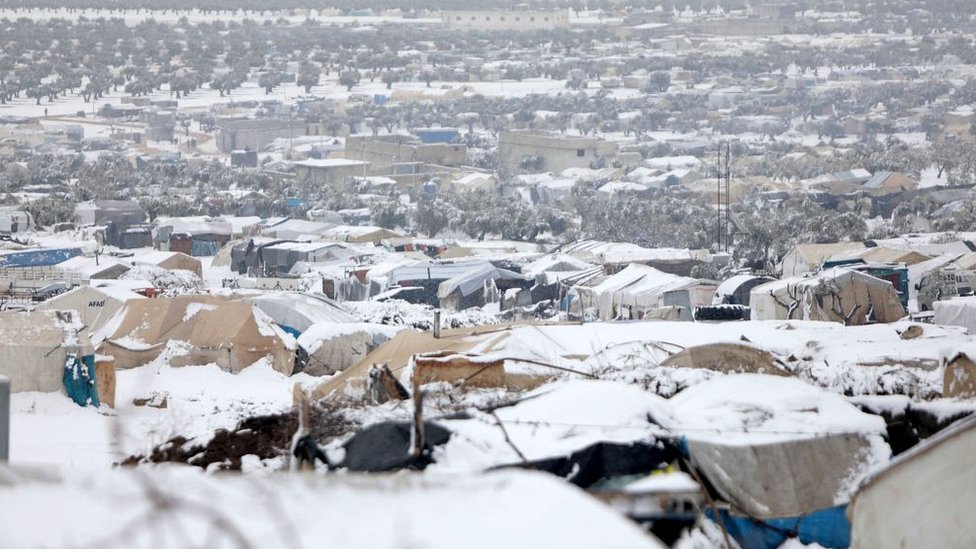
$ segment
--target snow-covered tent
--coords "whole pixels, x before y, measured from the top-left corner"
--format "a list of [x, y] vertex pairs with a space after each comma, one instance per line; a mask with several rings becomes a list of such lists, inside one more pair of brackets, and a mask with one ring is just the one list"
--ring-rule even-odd
[[849, 325], [861, 325], [873, 321], [887, 323], [899, 320], [906, 315], [893, 284], [859, 271], [837, 267], [827, 270], [808, 278], [788, 278], [759, 285], [752, 289], [750, 298], [751, 316], [752, 320], [813, 320], [843, 322]]
[[687, 306], [691, 308], [711, 303], [715, 287], [697, 279], [670, 274], [642, 264], [631, 264], [618, 273], [607, 278], [594, 287], [576, 286], [568, 292], [571, 301], [570, 310], [584, 315], [589, 308], [595, 310], [598, 318], [607, 320], [619, 317], [630, 318], [641, 318], [654, 309], [672, 304], [667, 301], [677, 301], [678, 295], [666, 300], [664, 296], [670, 292], [687, 292]]
[[689, 347], [670, 356], [660, 363], [659, 367], [686, 368], [703, 369], [726, 373], [760, 373], [770, 375], [788, 375], [787, 371], [779, 361], [769, 352], [754, 346], [738, 342], [733, 343], [717, 342]]
[[460, 274], [444, 281], [439, 285], [437, 295], [439, 301], [442, 308], [453, 310], [459, 310], [485, 304], [485, 287], [502, 290], [515, 287], [528, 287], [531, 283], [531, 278], [509, 270], [498, 268], [489, 263], [482, 266]]
[[852, 531], [852, 547], [859, 549], [883, 547], [933, 547], [959, 549], [972, 547], [976, 534], [976, 527], [972, 520], [972, 511], [976, 506], [976, 470], [971, 463], [976, 451], [976, 415], [958, 421], [946, 429], [899, 456], [864, 482], [848, 508]]
[[[480, 355], [504, 359], [505, 376], [512, 378], [512, 385], [534, 386], [552, 377], [557, 371], [534, 363], [562, 364], [566, 350], [545, 336], [538, 325], [517, 323], [493, 326], [483, 326], [442, 331], [440, 338], [434, 338], [432, 333], [404, 330], [351, 367], [319, 385], [313, 392], [313, 398], [320, 399], [335, 393], [363, 391], [370, 368], [374, 365], [385, 364], [404, 384], [410, 385], [410, 363], [413, 355], [429, 353]], [[526, 340], [531, 340], [531, 344], [526, 344]]]
[[202, 277], [202, 265], [199, 259], [183, 253], [173, 251], [169, 252], [161, 251], [143, 253], [134, 257], [132, 261], [133, 265], [140, 266], [153, 266], [169, 270], [184, 270], [189, 271], [195, 274], [199, 277]]
[[671, 410], [668, 427], [685, 438], [691, 462], [724, 500], [732, 504], [732, 512], [722, 511], [724, 525], [743, 547], [778, 547], [785, 539], [785, 532], [796, 531], [802, 543], [819, 543], [827, 547], [847, 547], [849, 532], [843, 512], [846, 504], [860, 482], [870, 470], [886, 463], [890, 456], [890, 449], [885, 441], [886, 423], [880, 416], [865, 413], [838, 395], [794, 378], [749, 374], [716, 377], [687, 389], [670, 399]]
[[323, 238], [342, 242], [363, 243], [378, 243], [384, 240], [395, 238], [402, 238], [403, 235], [391, 230], [376, 226], [356, 226], [344, 225], [325, 230], [320, 234]]
[[351, 323], [356, 321], [352, 314], [343, 306], [324, 296], [294, 292], [271, 292], [262, 294], [241, 296], [240, 300], [246, 303], [252, 304], [268, 316], [283, 330], [297, 337], [313, 325], [319, 323]]
[[78, 313], [78, 319], [84, 327], [86, 331], [90, 333], [98, 330], [113, 317], [127, 303], [132, 300], [145, 299], [145, 297], [127, 289], [118, 287], [103, 287], [81, 286], [52, 298], [37, 306], [37, 310], [62, 311], [72, 310]]
[[95, 279], [116, 279], [131, 269], [131, 266], [119, 259], [104, 255], [97, 258], [84, 256], [76, 256], [62, 262], [57, 265], [58, 269], [66, 273], [76, 274], [83, 281], [87, 281]]
[[92, 354], [91, 344], [86, 335], [80, 332], [81, 325], [72, 315], [68, 316], [52, 311], [36, 311], [31, 313], [9, 312], [0, 312], [0, 340], [4, 341], [0, 349], [0, 374], [10, 379], [12, 392], [36, 391], [50, 392], [63, 390], [64, 385], [63, 379], [68, 353], [74, 353], [79, 356]]
[[825, 260], [837, 254], [854, 250], [860, 250], [866, 247], [862, 242], [841, 242], [837, 243], [815, 244], [798, 244], [785, 255], [778, 266], [783, 277], [799, 276], [817, 270]]
[[213, 295], [185, 295], [172, 298], [161, 298], [130, 301], [120, 312], [92, 336], [99, 353], [112, 356], [118, 369], [132, 368], [143, 365], [153, 360], [170, 346], [170, 365], [177, 366], [215, 363], [224, 370], [236, 373], [263, 358], [269, 358], [272, 368], [287, 375], [292, 374], [296, 344], [293, 338], [283, 331], [266, 315], [253, 305]]
[[757, 286], [773, 281], [774, 279], [769, 277], [744, 274], [742, 275], [736, 275], [727, 279], [720, 284], [716, 290], [713, 301], [713, 305], [730, 304], [749, 306], [751, 294], [751, 290]]
[[403, 327], [357, 322], [339, 323], [331, 321], [317, 323], [304, 330], [297, 340], [298, 344], [307, 352], [308, 358], [303, 371], [311, 375], [328, 375], [345, 370], [358, 363], [370, 353], [396, 335]]
[[959, 326], [967, 328], [971, 334], [976, 334], [976, 296], [970, 296], [968, 297], [958, 297], [933, 303], [934, 314], [933, 323], [938, 325]]

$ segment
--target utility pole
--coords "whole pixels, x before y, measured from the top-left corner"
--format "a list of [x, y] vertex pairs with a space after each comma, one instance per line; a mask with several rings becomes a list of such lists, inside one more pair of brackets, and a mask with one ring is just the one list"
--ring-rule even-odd
[[717, 149], [717, 176], [716, 180], [717, 188], [717, 207], [716, 230], [717, 242], [716, 251], [722, 251], [729, 252], [731, 245], [730, 226], [731, 228], [730, 171], [731, 143], [719, 143]]

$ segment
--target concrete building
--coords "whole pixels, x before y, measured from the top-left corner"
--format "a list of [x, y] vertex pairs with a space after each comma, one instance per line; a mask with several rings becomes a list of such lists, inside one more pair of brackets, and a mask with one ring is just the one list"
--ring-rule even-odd
[[500, 134], [498, 154], [499, 169], [510, 174], [552, 172], [558, 173], [568, 168], [588, 168], [595, 159], [612, 157], [616, 149], [614, 144], [597, 137], [585, 136], [572, 136], [532, 132], [511, 131]]
[[309, 125], [305, 122], [269, 118], [267, 119], [253, 119], [219, 120], [216, 124], [217, 129], [216, 144], [220, 151], [227, 153], [236, 150], [246, 150], [259, 151], [276, 139], [281, 138], [290, 139], [310, 135], [319, 135], [320, 126], [316, 124]]
[[523, 31], [546, 30], [569, 27], [569, 10], [520, 10], [480, 10], [442, 11], [442, 21], [444, 28], [452, 30], [504, 31]]
[[452, 167], [457, 167], [466, 164], [467, 156], [466, 146], [459, 143], [447, 143], [441, 142], [425, 143], [415, 136], [394, 134], [377, 136], [359, 135], [351, 135], [346, 139], [345, 154], [347, 158], [368, 162], [374, 166], [374, 172], [386, 175], [394, 174], [393, 166], [400, 164], [418, 163]]
[[371, 164], [360, 160], [341, 158], [330, 158], [326, 159], [309, 159], [293, 163], [296, 167], [298, 180], [308, 180], [327, 185], [341, 184], [350, 177], [363, 177], [368, 176]]
[[79, 226], [105, 225], [112, 223], [124, 226], [128, 226], [143, 223], [146, 219], [146, 214], [142, 207], [137, 202], [130, 200], [98, 200], [78, 203], [75, 207], [74, 217], [75, 223]]

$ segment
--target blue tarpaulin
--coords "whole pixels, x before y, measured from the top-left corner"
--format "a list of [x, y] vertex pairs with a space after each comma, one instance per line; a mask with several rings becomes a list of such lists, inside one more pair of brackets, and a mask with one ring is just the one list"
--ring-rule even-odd
[[[816, 544], [831, 549], [847, 549], [851, 544], [851, 528], [846, 515], [847, 504], [816, 511], [800, 517], [768, 519], [759, 519], [730, 513], [724, 509], [719, 512], [725, 528], [743, 549], [775, 549], [782, 545], [788, 538], [796, 538], [805, 545]], [[708, 509], [707, 514], [714, 521], [714, 514]]]
[[95, 375], [95, 364], [94, 355], [86, 355], [80, 356], [68, 353], [63, 374], [63, 382], [68, 395], [77, 405], [99, 407], [100, 403], [97, 391], [97, 385]]
[[81, 248], [46, 248], [44, 249], [36, 249], [17, 251], [8, 253], [0, 254], [0, 267], [11, 268], [36, 267], [51, 266], [61, 263], [73, 257], [82, 255]]
[[191, 251], [191, 255], [195, 257], [215, 256], [219, 248], [217, 242], [198, 240], [192, 240]]

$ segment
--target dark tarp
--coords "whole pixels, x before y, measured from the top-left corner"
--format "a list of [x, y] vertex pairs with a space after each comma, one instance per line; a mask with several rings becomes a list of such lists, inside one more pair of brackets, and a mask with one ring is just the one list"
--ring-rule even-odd
[[653, 444], [637, 442], [627, 444], [602, 442], [594, 444], [576, 451], [566, 456], [551, 458], [524, 463], [507, 465], [501, 467], [515, 467], [545, 471], [561, 477], [582, 488], [588, 488], [605, 479], [626, 475], [646, 474], [674, 461], [680, 455], [677, 446], [662, 441]]
[[[788, 540], [795, 538], [804, 545], [816, 544], [829, 549], [845, 549], [851, 545], [851, 528], [845, 513], [847, 504], [819, 510], [800, 517], [778, 518], [763, 520], [731, 513], [726, 510], [720, 510], [721, 519], [725, 528], [741, 547], [749, 549], [776, 549]], [[705, 514], [714, 521], [714, 513], [708, 509]]]
[[81, 406], [90, 406], [99, 407], [100, 403], [97, 391], [97, 385], [95, 375], [95, 362], [94, 355], [85, 355], [80, 357], [73, 354], [68, 354], [63, 374], [63, 383], [68, 396], [76, 403]]
[[344, 445], [345, 457], [338, 467], [358, 472], [383, 472], [404, 469], [423, 469], [431, 462], [430, 453], [433, 448], [446, 443], [452, 433], [434, 422], [424, 422], [425, 440], [424, 452], [419, 458], [412, 455], [411, 450], [413, 423], [388, 421], [372, 425], [357, 433]]

